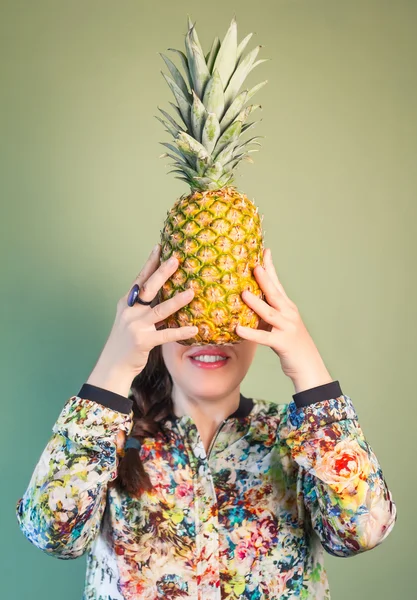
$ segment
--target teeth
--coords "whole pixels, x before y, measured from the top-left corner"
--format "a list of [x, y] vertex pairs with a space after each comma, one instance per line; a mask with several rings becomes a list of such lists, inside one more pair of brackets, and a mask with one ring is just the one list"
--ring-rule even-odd
[[226, 357], [221, 356], [205, 355], [202, 355], [198, 356], [192, 358], [196, 360], [203, 362], [216, 362], [221, 360], [225, 360], [228, 358]]

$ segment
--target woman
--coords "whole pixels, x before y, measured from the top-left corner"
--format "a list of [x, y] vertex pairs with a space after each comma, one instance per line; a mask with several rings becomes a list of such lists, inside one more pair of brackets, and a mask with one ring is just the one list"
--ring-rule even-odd
[[[396, 508], [377, 459], [363, 433], [351, 400], [331, 377], [294, 304], [286, 294], [273, 267], [270, 250], [265, 250], [265, 268], [257, 267], [254, 272], [267, 301], [244, 292], [241, 297], [262, 318], [259, 330], [237, 328], [242, 343], [222, 346], [178, 344], [196, 333], [195, 328], [160, 329], [164, 319], [191, 301], [193, 291], [183, 292], [158, 305], [153, 301], [162, 285], [177, 270], [177, 260], [160, 264], [160, 249], [158, 245], [135, 280], [132, 290], [119, 301], [114, 325], [96, 366], [77, 396], [72, 396], [64, 406], [23, 497], [17, 502], [16, 513], [21, 529], [29, 541], [52, 556], [68, 560], [87, 553], [87, 570], [83, 600], [119, 600], [191, 598], [197, 600], [229, 599], [275, 600], [279, 598], [330, 599], [323, 552], [346, 558], [378, 546], [388, 535], [396, 522]], [[258, 343], [268, 345], [278, 355], [283, 372], [294, 382], [295, 394], [289, 404], [244, 397], [239, 388], [252, 362]]]

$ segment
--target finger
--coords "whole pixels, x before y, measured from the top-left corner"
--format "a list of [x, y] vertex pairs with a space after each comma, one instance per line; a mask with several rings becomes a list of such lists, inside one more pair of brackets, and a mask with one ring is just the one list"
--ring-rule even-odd
[[165, 343], [169, 343], [174, 341], [187, 340], [193, 338], [198, 332], [198, 327], [194, 326], [182, 326], [180, 327], [171, 327], [163, 329], [156, 330], [154, 334], [152, 334], [151, 339], [152, 346], [160, 345]]
[[154, 271], [158, 268], [160, 261], [160, 252], [161, 248], [158, 243], [153, 249], [149, 255], [147, 260], [140, 272], [135, 278], [132, 283], [126, 295], [127, 296], [134, 285], [138, 284], [140, 288], [143, 282], [143, 281], [147, 280]]
[[[146, 302], [151, 302], [151, 306], [153, 307], [158, 304], [159, 299], [157, 297], [159, 290], [166, 280], [174, 274], [178, 267], [178, 259], [172, 256], [169, 260], [165, 261], [159, 265], [159, 268], [154, 269], [148, 279], [142, 278], [143, 273], [141, 273], [136, 281], [140, 287], [139, 294], [140, 299]], [[135, 303], [132, 308], [136, 310], [140, 307], [144, 307], [139, 303]]]
[[146, 301], [153, 301], [161, 288], [166, 281], [177, 271], [179, 262], [178, 258], [175, 256], [171, 256], [168, 260], [161, 263], [158, 269], [153, 272], [150, 277], [142, 282], [140, 293], [140, 299]]
[[272, 280], [268, 272], [264, 268], [259, 265], [257, 265], [253, 271], [257, 280], [258, 280], [259, 285], [263, 292], [269, 305], [279, 310], [283, 310], [285, 305], [287, 302], [286, 294], [285, 296]]
[[265, 248], [264, 251], [264, 265], [271, 278], [277, 287], [279, 287], [280, 283], [273, 264], [271, 251], [269, 248]]
[[188, 290], [176, 294], [171, 298], [156, 305], [146, 318], [146, 320], [150, 323], [158, 325], [168, 317], [181, 308], [188, 304], [193, 298], [195, 293], [193, 289], [186, 289]]
[[235, 330], [237, 334], [244, 339], [258, 343], [266, 346], [270, 346], [271, 342], [271, 333], [263, 330], [250, 328], [251, 327], [245, 327], [238, 324]]
[[264, 301], [248, 290], [244, 290], [242, 293], [242, 297], [245, 303], [260, 317], [268, 324], [269, 324], [280, 329], [284, 328], [286, 320], [279, 311]]
[[272, 280], [279, 290], [283, 295], [285, 297], [290, 300], [287, 295], [277, 275], [275, 267], [273, 263], [272, 257], [272, 253], [270, 248], [266, 248], [264, 252], [265, 262], [265, 266], [268, 273]]

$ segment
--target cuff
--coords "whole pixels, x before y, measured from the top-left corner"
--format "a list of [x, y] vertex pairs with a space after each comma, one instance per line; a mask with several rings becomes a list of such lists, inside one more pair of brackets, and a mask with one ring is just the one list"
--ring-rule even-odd
[[303, 407], [314, 403], [342, 396], [342, 391], [338, 380], [337, 380], [296, 393], [292, 397], [297, 408]]
[[133, 405], [133, 401], [126, 397], [97, 386], [88, 383], [84, 383], [77, 395], [78, 397], [97, 402], [113, 410], [126, 414], [130, 414]]

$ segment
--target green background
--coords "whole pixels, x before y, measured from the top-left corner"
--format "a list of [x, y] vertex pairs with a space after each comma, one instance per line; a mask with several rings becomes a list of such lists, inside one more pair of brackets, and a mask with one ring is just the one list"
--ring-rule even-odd
[[[247, 88], [267, 78], [269, 82], [252, 100], [264, 107], [253, 116], [264, 119], [250, 133], [263, 136], [261, 151], [253, 154], [254, 164], [241, 163], [236, 185], [257, 203], [264, 217], [265, 241], [272, 251], [277, 273], [288, 295], [297, 306], [330, 372], [354, 403], [365, 435], [377, 456], [398, 509], [398, 520], [390, 536], [377, 548], [347, 560], [325, 555], [332, 600], [410, 598], [415, 557], [415, 425], [416, 293], [417, 3], [413, 1], [372, 1], [288, 0], [227, 2], [53, 1], [1, 1], [1, 121], [1, 160], [2, 354], [1, 519], [0, 596], [9, 600], [76, 600], [82, 597], [86, 557], [71, 561], [54, 560], [30, 544], [18, 528], [14, 512], [66, 399], [77, 393], [94, 366], [113, 322], [117, 300], [126, 293], [158, 237], [167, 210], [188, 187], [169, 173], [168, 159], [157, 159], [164, 149], [158, 142], [172, 140], [154, 116], [158, 105], [169, 111], [173, 96], [159, 71], [168, 72], [159, 51], [178, 61], [168, 47], [183, 49], [188, 15], [197, 22], [197, 32], [206, 53], [215, 34], [222, 39], [235, 13], [239, 40], [254, 31], [246, 52], [262, 43], [258, 58], [271, 58], [249, 73]], [[294, 392], [292, 381], [282, 374], [278, 357], [267, 347], [260, 347], [242, 388], [245, 394], [287, 403]]]

